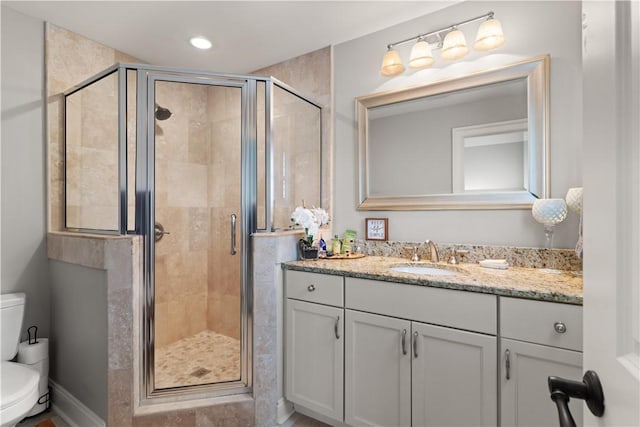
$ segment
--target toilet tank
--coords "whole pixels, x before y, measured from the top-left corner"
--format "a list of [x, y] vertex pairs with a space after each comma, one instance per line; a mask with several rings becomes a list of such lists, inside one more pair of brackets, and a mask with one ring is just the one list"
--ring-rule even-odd
[[13, 359], [17, 353], [24, 314], [24, 310], [26, 298], [25, 293], [14, 293], [10, 294], [4, 294], [0, 295], [0, 325], [1, 330], [0, 339], [1, 360], [5, 361]]

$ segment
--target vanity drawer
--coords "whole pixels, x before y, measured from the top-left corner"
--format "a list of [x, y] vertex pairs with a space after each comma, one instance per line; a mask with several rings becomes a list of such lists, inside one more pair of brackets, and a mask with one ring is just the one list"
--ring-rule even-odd
[[492, 295], [421, 286], [347, 277], [345, 281], [345, 304], [347, 308], [443, 326], [495, 335], [497, 331], [497, 297]]
[[311, 302], [342, 307], [343, 305], [343, 288], [344, 278], [340, 276], [312, 273], [299, 271], [287, 270], [285, 273], [285, 297]]
[[574, 305], [501, 297], [500, 302], [500, 322], [501, 336], [514, 339], [578, 351], [582, 351], [582, 307]]

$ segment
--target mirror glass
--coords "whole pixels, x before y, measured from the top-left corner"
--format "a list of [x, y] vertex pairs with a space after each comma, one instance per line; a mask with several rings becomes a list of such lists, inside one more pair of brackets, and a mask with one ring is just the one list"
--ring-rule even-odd
[[536, 197], [544, 197], [547, 184], [546, 174], [547, 56], [486, 72], [413, 88], [356, 98], [359, 135], [359, 177], [360, 191], [359, 210], [430, 209], [528, 208]]

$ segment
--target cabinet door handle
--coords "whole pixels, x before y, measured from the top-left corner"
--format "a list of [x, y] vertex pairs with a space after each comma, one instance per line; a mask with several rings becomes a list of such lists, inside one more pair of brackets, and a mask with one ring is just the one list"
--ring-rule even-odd
[[314, 284], [310, 284], [307, 288], [309, 292], [312, 292], [316, 290], [316, 288]]
[[337, 318], [334, 325], [334, 331], [336, 339], [340, 339], [339, 328], [340, 316], [337, 316]]
[[405, 355], [407, 354], [406, 343], [406, 338], [407, 330], [403, 328], [402, 335], [401, 345], [402, 349], [402, 354]]
[[555, 322], [554, 325], [554, 329], [557, 333], [562, 334], [564, 334], [567, 330], [567, 329], [566, 325], [562, 322]]
[[418, 337], [419, 335], [417, 331], [414, 331], [413, 336], [413, 346], [414, 358], [418, 358]]
[[505, 364], [506, 376], [506, 380], [510, 380], [510, 369], [511, 365], [510, 360], [510, 351], [511, 350], [507, 349], [505, 351]]

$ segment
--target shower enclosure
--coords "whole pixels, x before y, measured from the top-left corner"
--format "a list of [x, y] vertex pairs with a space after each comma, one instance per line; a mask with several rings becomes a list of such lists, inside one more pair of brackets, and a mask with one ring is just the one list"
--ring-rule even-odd
[[252, 385], [252, 268], [251, 233], [289, 227], [292, 209], [301, 204], [321, 206], [321, 106], [274, 78], [210, 73], [134, 64], [116, 64], [65, 93], [65, 225], [68, 230], [93, 233], [132, 234], [143, 235], [144, 247], [142, 304], [143, 328], [139, 335], [141, 399], [159, 401], [200, 395], [213, 396], [250, 392]]

